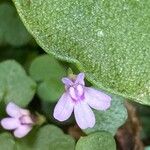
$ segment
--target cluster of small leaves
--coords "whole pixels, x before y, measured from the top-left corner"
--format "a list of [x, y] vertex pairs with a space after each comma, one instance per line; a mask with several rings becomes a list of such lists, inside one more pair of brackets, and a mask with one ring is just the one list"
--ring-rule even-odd
[[42, 150], [40, 149], [45, 150], [74, 150], [75, 145], [75, 141], [69, 136], [64, 134], [60, 129], [55, 126], [49, 125], [47, 125], [39, 129], [35, 129], [26, 137], [20, 140], [14, 139], [10, 133], [2, 133], [0, 136], [0, 144], [1, 142], [0, 150]]
[[[27, 76], [27, 75], [23, 68], [16, 62], [12, 60], [2, 62], [0, 65], [0, 80], [1, 82], [0, 97], [6, 104], [10, 101], [13, 101], [21, 106], [26, 106], [32, 99], [35, 92], [38, 94], [42, 102], [42, 103], [47, 102], [51, 105], [58, 100], [62, 93], [64, 89], [60, 79], [66, 74], [64, 67], [53, 57], [48, 55], [43, 55], [34, 59], [31, 63], [30, 69], [29, 70], [31, 77]], [[114, 145], [112, 146], [115, 147], [113, 136], [118, 128], [120, 126], [124, 123], [127, 117], [127, 113], [124, 104], [124, 99], [115, 95], [111, 95], [112, 99], [112, 104], [110, 109], [104, 112], [102, 111], [94, 111], [96, 118], [96, 125], [91, 129], [83, 130], [88, 136], [80, 140], [76, 148], [78, 150], [83, 148], [82, 144], [83, 144], [89, 141], [90, 144], [92, 138], [97, 144], [93, 146], [99, 148], [100, 146], [105, 147], [106, 143], [102, 145], [101, 143], [105, 138], [104, 134], [110, 141], [110, 145]], [[3, 133], [1, 136], [4, 141], [5, 141], [5, 136], [12, 141], [12, 145], [8, 145], [11, 147], [16, 147], [20, 149], [28, 147], [32, 150], [38, 145], [46, 144], [52, 146], [51, 148], [55, 150], [56, 146], [58, 146], [56, 150], [58, 150], [62, 148], [61, 144], [67, 149], [68, 146], [72, 148], [75, 146], [72, 141], [72, 145], [68, 140], [70, 139], [63, 137], [61, 139], [60, 135], [56, 134], [54, 130], [49, 127], [45, 129], [43, 128], [36, 132], [38, 133], [33, 135], [32, 133], [27, 136], [27, 138], [21, 140], [14, 140], [10, 134]], [[31, 136], [33, 141], [32, 146], [26, 142], [31, 141]], [[41, 85], [45, 85], [49, 85], [41, 89]], [[100, 140], [99, 141], [95, 141], [98, 137]], [[54, 142], [54, 149], [51, 142]], [[106, 133], [101, 132], [106, 130]], [[42, 133], [42, 138], [37, 136], [41, 136]], [[48, 109], [54, 109], [52, 107]], [[92, 134], [96, 132], [96, 135]], [[37, 85], [37, 90], [35, 89]], [[51, 136], [51, 140], [49, 139]], [[33, 140], [35, 137], [35, 141]], [[47, 150], [47, 146], [45, 150]], [[64, 142], [63, 138], [65, 139]], [[70, 143], [70, 145], [67, 144]], [[5, 147], [5, 142], [4, 144]], [[92, 150], [92, 146], [91, 149]]]

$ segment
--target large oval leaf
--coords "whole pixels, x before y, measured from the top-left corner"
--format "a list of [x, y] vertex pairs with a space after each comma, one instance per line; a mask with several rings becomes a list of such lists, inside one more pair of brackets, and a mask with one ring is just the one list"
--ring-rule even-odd
[[118, 0], [104, 0], [106, 1], [98, 0], [64, 0], [63, 2], [59, 0], [13, 0], [24, 23], [30, 32], [35, 38], [41, 47], [48, 53], [53, 53], [55, 56], [65, 60], [75, 62], [81, 71], [86, 72], [88, 79], [104, 90], [129, 98], [141, 103], [150, 105], [150, 1], [145, 0], [141, 1], [134, 0], [132, 1], [128, 0], [124, 1]]

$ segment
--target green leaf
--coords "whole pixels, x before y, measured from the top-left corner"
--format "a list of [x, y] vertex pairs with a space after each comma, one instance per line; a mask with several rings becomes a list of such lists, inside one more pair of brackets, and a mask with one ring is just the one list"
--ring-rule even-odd
[[107, 110], [106, 111], [102, 111], [94, 110], [95, 115], [96, 119], [96, 123], [94, 127], [93, 128], [89, 128], [83, 131], [86, 133], [89, 134], [93, 132], [101, 131], [105, 131], [109, 132], [114, 135], [115, 135], [118, 128], [125, 123], [126, 120], [128, 115], [127, 116], [127, 111], [124, 105], [124, 98], [113, 95], [111, 96], [112, 98], [111, 107]]
[[38, 51], [33, 48], [32, 49], [29, 47], [21, 47], [17, 48], [15, 47], [11, 47], [7, 46], [9, 47], [3, 47], [3, 49], [4, 50], [0, 51], [0, 62], [3, 61], [5, 61], [7, 59], [13, 59], [22, 64], [23, 64], [24, 68], [25, 67], [29, 64], [27, 63], [30, 63], [32, 59], [36, 57], [38, 55]]
[[36, 141], [34, 144], [34, 149], [39, 150], [43, 149], [44, 150], [50, 150], [48, 149], [55, 150], [74, 150], [75, 141], [69, 136], [68, 135], [64, 135], [60, 130], [55, 128], [55, 129], [54, 131], [54, 127], [49, 126], [45, 126], [45, 127], [40, 129], [40, 130], [36, 136], [37, 136]]
[[150, 146], [147, 146], [143, 149], [146, 150], [150, 150]]
[[67, 75], [66, 74], [64, 69], [54, 57], [50, 55], [42, 55], [40, 56], [33, 60], [33, 61], [30, 67], [30, 73], [31, 77], [37, 81], [41, 81], [46, 80], [52, 78], [56, 78], [61, 79], [63, 75]]
[[62, 94], [64, 90], [64, 87], [60, 80], [53, 78], [55, 79], [50, 79], [45, 81], [40, 84], [39, 84], [37, 92], [39, 96], [42, 100], [54, 102], [52, 101], [58, 101], [58, 99]]
[[96, 132], [96, 133], [89, 135], [85, 137], [80, 138], [78, 142], [77, 143], [75, 150], [111, 150], [109, 149], [113, 150], [116, 150], [116, 146], [115, 141], [113, 137], [110, 133], [104, 132]]
[[0, 134], [0, 150], [15, 150], [15, 143], [12, 137], [9, 133], [2, 133], [4, 134]]
[[33, 97], [35, 92], [36, 86], [35, 82], [29, 77], [26, 74], [26, 73], [22, 67], [16, 62], [12, 60], [7, 60], [9, 61], [5, 61], [1, 63], [0, 64], [0, 80], [2, 83], [0, 87], [0, 89], [4, 89], [0, 92], [0, 101], [5, 101], [5, 103], [12, 101], [21, 106], [25, 106], [31, 101]]
[[[6, 146], [4, 147], [10, 146], [10, 149], [7, 150], [11, 150], [48, 150], [74, 150], [75, 145], [75, 141], [68, 135], [65, 135], [59, 128], [52, 125], [47, 125], [39, 129], [36, 129], [34, 130], [25, 137], [22, 139], [13, 139], [13, 137], [11, 135], [7, 134], [7, 137], [6, 134], [5, 133], [0, 135], [0, 143], [4, 143], [1, 148], [1, 146], [0, 145], [0, 150], [6, 150], [2, 147]], [[7, 139], [8, 136], [9, 137], [8, 142]], [[6, 137], [7, 138], [3, 138], [5, 135]], [[13, 143], [12, 144], [12, 145], [9, 144]]]
[[67, 75], [65, 70], [54, 57], [47, 55], [43, 55], [38, 57], [31, 63], [30, 72], [29, 70], [31, 76], [34, 80], [38, 82], [38, 88], [37, 92], [39, 96], [42, 100], [47, 101], [53, 102], [58, 100], [59, 96], [60, 97], [64, 90], [64, 87], [61, 81], [61, 78]]
[[4, 45], [5, 44], [9, 44], [15, 46], [21, 46], [26, 44], [31, 40], [31, 36], [30, 35], [27, 31], [23, 24], [20, 20], [19, 16], [18, 16], [16, 11], [15, 9], [10, 3], [6, 2], [0, 4], [0, 21], [0, 44]]
[[5, 92], [5, 85], [4, 87], [5, 83], [5, 82], [1, 80], [0, 81], [0, 100], [2, 100], [4, 96]]
[[67, 0], [63, 1], [55, 0], [13, 0], [20, 16], [27, 28], [39, 44], [47, 53], [51, 53], [59, 58], [76, 63], [76, 64], [81, 71], [86, 73], [88, 80], [95, 84], [100, 88], [109, 92], [129, 98], [140, 103], [150, 105], [150, 39], [150, 1], [144, 0], [143, 1], [131, 0], [122, 1], [118, 0], [96, 0], [98, 1], [90, 0], [85, 1], [83, 0]]

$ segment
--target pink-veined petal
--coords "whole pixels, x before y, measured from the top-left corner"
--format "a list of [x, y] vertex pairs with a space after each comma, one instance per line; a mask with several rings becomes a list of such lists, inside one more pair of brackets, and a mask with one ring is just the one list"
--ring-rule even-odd
[[70, 79], [65, 77], [66, 78], [62, 78], [62, 82], [68, 87], [72, 86], [74, 84]]
[[91, 128], [94, 127], [95, 123], [95, 116], [92, 110], [85, 102], [82, 101], [77, 103], [76, 104], [74, 107], [74, 112], [75, 118], [77, 123], [81, 129]]
[[6, 110], [6, 111], [9, 116], [19, 118], [22, 114], [20, 112], [20, 107], [15, 104], [12, 102], [11, 102], [7, 105]]
[[85, 74], [83, 73], [79, 73], [76, 78], [75, 84], [78, 84], [85, 85], [84, 78], [85, 78]]
[[14, 136], [18, 138], [21, 138], [25, 136], [31, 131], [32, 127], [33, 126], [26, 125], [22, 125], [14, 131]]
[[20, 123], [18, 119], [14, 118], [5, 118], [1, 120], [1, 126], [6, 129], [8, 130], [12, 130], [18, 128], [20, 125]]
[[69, 94], [70, 94], [71, 98], [76, 100], [77, 99], [76, 92], [74, 87], [70, 87], [68, 90]]
[[105, 110], [109, 108], [111, 104], [111, 97], [107, 95], [104, 93], [92, 88], [85, 87], [85, 101], [93, 108], [99, 110]]
[[26, 115], [24, 117], [23, 115], [20, 119], [21, 123], [24, 124], [33, 124], [34, 123], [31, 117]]
[[67, 92], [65, 93], [64, 93], [57, 103], [55, 107], [53, 115], [55, 119], [56, 119], [60, 121], [64, 121], [68, 119], [71, 115], [73, 111], [74, 103], [73, 103], [71, 98], [70, 96]]
[[20, 108], [20, 113], [23, 115], [29, 116], [30, 115], [30, 111], [29, 110]]

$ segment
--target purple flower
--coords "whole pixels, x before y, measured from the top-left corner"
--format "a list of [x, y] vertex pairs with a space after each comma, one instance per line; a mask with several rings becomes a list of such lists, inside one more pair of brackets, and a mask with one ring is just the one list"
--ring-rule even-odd
[[61, 97], [56, 105], [56, 106], [54, 110], [54, 118], [60, 121], [64, 121], [68, 119], [71, 115], [74, 110], [74, 112], [75, 118], [77, 123], [81, 129], [92, 128], [95, 124], [95, 116], [91, 108], [89, 107], [91, 107], [97, 110], [105, 110], [109, 108], [110, 106], [111, 101], [111, 97], [93, 88], [87, 87], [85, 86], [84, 77], [84, 73], [80, 73], [74, 78], [63, 78], [62, 81], [65, 85], [66, 92], [65, 90], [65, 92]]
[[2, 127], [8, 130], [14, 130], [14, 136], [18, 138], [21, 138], [28, 134], [29, 131], [31, 130], [34, 123], [31, 117], [31, 115], [29, 111], [25, 109], [20, 108], [20, 107], [15, 104], [11, 102], [7, 105], [6, 110], [7, 113], [10, 117], [5, 118], [1, 120], [1, 123]]

